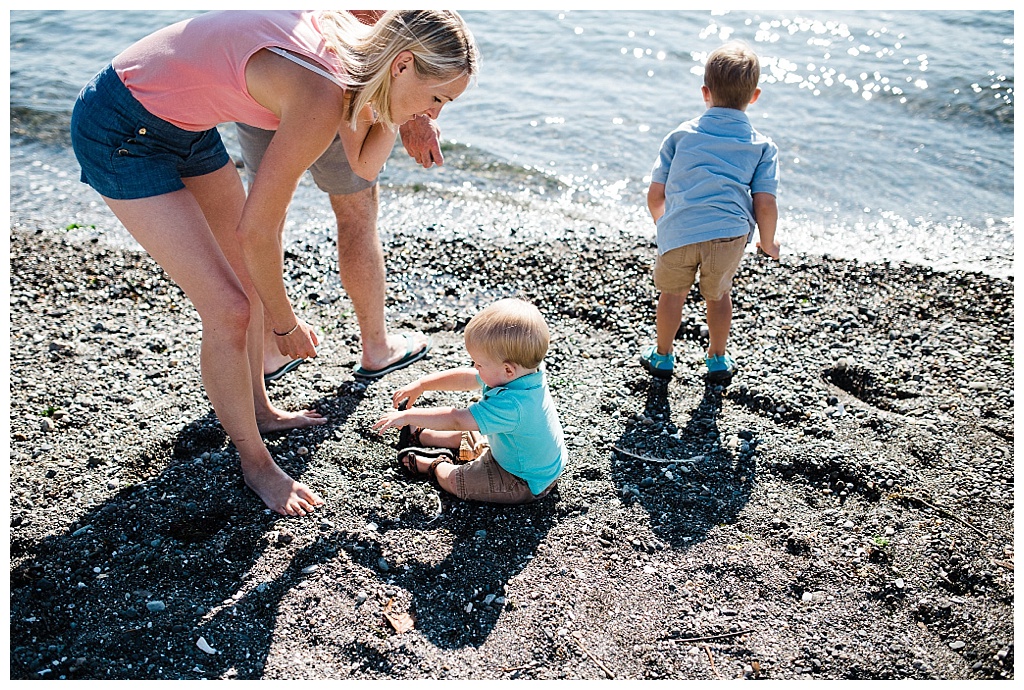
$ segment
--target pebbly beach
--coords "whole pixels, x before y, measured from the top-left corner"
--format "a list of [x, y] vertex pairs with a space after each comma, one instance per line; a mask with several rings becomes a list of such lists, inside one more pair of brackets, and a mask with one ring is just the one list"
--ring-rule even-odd
[[[10, 228], [10, 670], [12, 679], [912, 679], [1014, 678], [1013, 280], [978, 273], [784, 252], [779, 264], [748, 254], [736, 279], [731, 345], [742, 369], [727, 386], [704, 382], [705, 325], [693, 290], [676, 342], [679, 364], [669, 383], [653, 379], [636, 361], [654, 329], [653, 241], [624, 235], [594, 241], [578, 231], [555, 239], [518, 236], [512, 227], [481, 240], [433, 234], [429, 224], [385, 238], [391, 329], [423, 330], [434, 338], [430, 356], [369, 385], [352, 376], [359, 349], [355, 316], [338, 283], [334, 242], [297, 241], [286, 248], [286, 283], [298, 311], [323, 334], [318, 357], [270, 385], [270, 397], [286, 408], [313, 407], [330, 418], [328, 425], [265, 438], [282, 469], [319, 491], [327, 503], [311, 516], [290, 519], [269, 511], [243, 483], [239, 463], [203, 392], [198, 369], [199, 319], [181, 292], [144, 253], [72, 237], [53, 217]], [[396, 435], [370, 431], [398, 386], [426, 372], [467, 364], [460, 331], [482, 304], [515, 295], [537, 304], [552, 330], [546, 367], [572, 456], [556, 492], [532, 506], [502, 507], [458, 501], [428, 483], [403, 478], [394, 464]], [[469, 394], [430, 393], [422, 404], [466, 403]]]

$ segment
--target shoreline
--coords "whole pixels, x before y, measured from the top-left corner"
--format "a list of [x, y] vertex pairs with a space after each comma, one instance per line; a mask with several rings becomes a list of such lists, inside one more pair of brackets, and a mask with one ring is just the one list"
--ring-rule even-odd
[[[60, 232], [11, 230], [11, 678], [799, 678], [1013, 678], [1013, 280], [923, 267], [783, 254], [781, 266], [746, 256], [734, 289], [733, 349], [742, 370], [727, 388], [703, 384], [701, 353], [702, 306], [689, 300], [677, 342], [678, 372], [668, 386], [658, 385], [636, 364], [636, 352], [654, 336], [653, 243], [634, 239], [487, 240], [395, 234], [385, 241], [391, 330], [424, 329], [436, 341], [430, 357], [368, 386], [351, 379], [359, 348], [354, 317], [338, 281], [333, 243], [289, 245], [285, 274], [294, 304], [323, 334], [320, 356], [271, 386], [271, 397], [286, 407], [314, 405], [332, 419], [328, 426], [267, 438], [282, 468], [321, 492], [328, 504], [309, 518], [270, 515], [242, 482], [237, 457], [208, 407], [198, 375], [199, 320], [181, 293], [144, 254], [65, 240]], [[553, 331], [547, 370], [573, 456], [556, 496], [532, 506], [505, 508], [463, 503], [422, 482], [404, 481], [392, 465], [394, 438], [368, 431], [396, 387], [422, 373], [465, 363], [460, 330], [480, 305], [515, 293], [538, 304]], [[414, 629], [398, 634], [383, 613], [413, 614]]]

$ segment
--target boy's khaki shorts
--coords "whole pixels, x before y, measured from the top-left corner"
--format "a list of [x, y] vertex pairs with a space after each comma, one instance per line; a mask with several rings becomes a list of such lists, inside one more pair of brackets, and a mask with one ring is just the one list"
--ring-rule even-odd
[[526, 481], [504, 470], [493, 457], [490, 448], [485, 446], [482, 452], [476, 459], [464, 464], [456, 466], [449, 476], [455, 490], [454, 494], [464, 500], [472, 500], [492, 503], [511, 504], [519, 504], [532, 502], [545, 497], [558, 482], [554, 482], [538, 495], [532, 493]]
[[657, 257], [654, 270], [654, 283], [659, 292], [686, 295], [695, 282], [698, 268], [700, 272], [699, 289], [705, 300], [716, 301], [730, 293], [733, 280], [744, 254], [747, 242], [747, 234], [734, 238], [711, 240], [675, 248]]

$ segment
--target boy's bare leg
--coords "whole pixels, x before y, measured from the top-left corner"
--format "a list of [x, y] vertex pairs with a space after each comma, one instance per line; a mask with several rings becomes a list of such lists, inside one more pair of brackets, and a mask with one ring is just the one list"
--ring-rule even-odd
[[659, 355], [667, 355], [672, 353], [674, 341], [682, 320], [682, 311], [687, 295], [662, 292], [659, 296], [656, 315], [657, 351]]
[[731, 293], [727, 293], [720, 299], [715, 301], [706, 300], [709, 341], [708, 356], [720, 356], [725, 354], [727, 342], [731, 326], [732, 310]]
[[462, 435], [462, 431], [437, 431], [429, 429], [421, 429], [419, 437], [421, 446], [431, 448], [444, 448], [459, 449], [461, 444]]
[[[337, 219], [339, 272], [342, 283], [353, 305], [359, 327], [362, 347], [361, 366], [366, 369], [380, 369], [397, 361], [406, 354], [408, 345], [403, 334], [388, 335], [385, 320], [386, 281], [384, 256], [376, 223], [378, 212], [378, 186], [347, 195], [331, 195], [330, 200]], [[427, 337], [420, 335], [414, 339], [413, 352], [427, 345]]]

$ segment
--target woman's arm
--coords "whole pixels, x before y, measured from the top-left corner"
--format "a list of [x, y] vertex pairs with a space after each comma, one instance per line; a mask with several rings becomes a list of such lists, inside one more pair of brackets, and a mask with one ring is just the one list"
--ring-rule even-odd
[[304, 172], [328, 147], [343, 119], [344, 93], [322, 77], [279, 56], [261, 51], [251, 58], [245, 72], [250, 95], [280, 118], [280, 123], [262, 161], [246, 200], [237, 232], [245, 263], [254, 286], [276, 332], [289, 334], [276, 340], [281, 352], [292, 357], [316, 357], [317, 338], [310, 328], [296, 317], [286, 291], [283, 276], [282, 232], [286, 213], [299, 180]]

